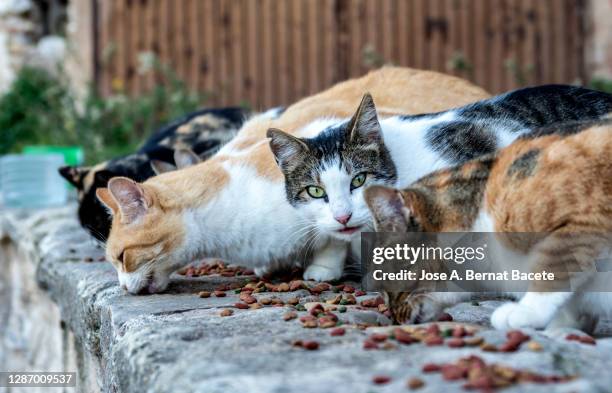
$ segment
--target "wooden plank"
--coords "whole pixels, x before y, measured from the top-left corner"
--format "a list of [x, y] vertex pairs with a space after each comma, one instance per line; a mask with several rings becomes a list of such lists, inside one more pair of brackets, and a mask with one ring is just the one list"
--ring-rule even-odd
[[215, 33], [214, 16], [213, 12], [214, 8], [213, 0], [200, 0], [203, 4], [199, 5], [202, 9], [201, 20], [204, 32], [201, 41], [204, 47], [201, 68], [204, 88], [208, 96], [208, 105], [214, 105], [217, 101], [217, 88], [215, 76], [216, 67], [214, 37]]
[[413, 13], [413, 27], [412, 42], [415, 48], [413, 66], [417, 68], [423, 69], [428, 67], [427, 54], [429, 43], [426, 39], [425, 32], [425, 25], [427, 10], [427, 0], [414, 0]]
[[244, 62], [243, 53], [244, 48], [242, 39], [241, 32], [245, 27], [245, 16], [243, 13], [242, 5], [243, 1], [239, 0], [230, 3], [231, 19], [231, 36], [230, 41], [232, 57], [232, 79], [231, 93], [228, 101], [229, 105], [240, 105], [244, 99], [242, 96], [244, 74], [243, 69]]
[[396, 18], [397, 22], [397, 51], [396, 58], [398, 65], [407, 66], [410, 64], [411, 50], [412, 46], [410, 42], [410, 28], [412, 23], [410, 19], [411, 14], [410, 11], [410, 2], [400, 0], [396, 2], [397, 12]]

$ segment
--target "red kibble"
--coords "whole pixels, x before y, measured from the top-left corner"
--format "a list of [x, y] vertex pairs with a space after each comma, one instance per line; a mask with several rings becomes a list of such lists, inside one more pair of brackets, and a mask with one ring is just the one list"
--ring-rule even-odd
[[571, 341], [580, 341], [580, 336], [576, 334], [570, 334], [566, 336], [566, 340]]
[[464, 378], [467, 373], [466, 372], [463, 368], [455, 365], [445, 365], [441, 370], [443, 378], [446, 380], [456, 380]]
[[369, 350], [374, 349], [378, 349], [378, 344], [375, 342], [369, 339], [366, 339], [363, 344], [363, 349]]
[[227, 294], [223, 291], [219, 290], [216, 290], [213, 292], [216, 297], [225, 297], [226, 295]]
[[360, 290], [355, 290], [354, 295], [357, 296], [363, 296], [367, 294], [367, 292]]
[[513, 341], [509, 341], [503, 344], [498, 348], [500, 352], [513, 352], [517, 351], [521, 344], [520, 342]]
[[465, 328], [462, 326], [458, 326], [453, 329], [452, 334], [453, 337], [458, 338], [464, 337], [466, 334]]
[[438, 318], [437, 320], [441, 322], [446, 322], [453, 321], [453, 317], [450, 314], [446, 313], [442, 313]]
[[409, 333], [399, 328], [396, 328], [393, 333], [393, 335], [397, 341], [403, 344], [411, 344], [416, 341]]
[[316, 304], [309, 312], [309, 314], [313, 316], [318, 316], [319, 314], [324, 312], [324, 307], [320, 304]]
[[250, 307], [247, 304], [243, 303], [235, 303], [234, 306], [239, 309], [247, 309]]
[[317, 350], [319, 347], [319, 343], [315, 341], [305, 341], [302, 343], [302, 347], [308, 350]]
[[444, 343], [444, 339], [442, 337], [438, 336], [427, 336], [423, 341], [424, 344], [428, 346], [436, 346], [441, 345]]
[[345, 285], [343, 288], [343, 291], [346, 293], [353, 293], [355, 292], [355, 288], [349, 285]]
[[345, 333], [345, 329], [343, 328], [336, 328], [332, 330], [331, 329], [330, 335], [333, 336], [343, 336]]
[[507, 331], [506, 337], [511, 341], [521, 343], [529, 340], [530, 336], [526, 335], [522, 332], [518, 330]]
[[438, 325], [437, 324], [433, 324], [429, 326], [428, 326], [426, 330], [426, 333], [432, 335], [436, 335], [434, 336], [440, 335], [440, 330]]
[[370, 336], [369, 338], [373, 341], [378, 342], [382, 342], [386, 340], [387, 340], [388, 336], [384, 334], [379, 333], [375, 333], [371, 335]]
[[381, 384], [386, 384], [390, 382], [391, 381], [391, 377], [383, 375], [377, 375], [379, 376], [374, 376], [372, 380], [373, 383], [376, 384], [380, 385]]
[[425, 373], [439, 372], [441, 370], [441, 366], [437, 364], [433, 363], [427, 363], [422, 367], [422, 371]]
[[584, 344], [592, 345], [596, 345], [596, 341], [593, 337], [585, 335], [585, 336], [580, 337], [579, 341]]
[[464, 340], [460, 338], [452, 338], [447, 341], [447, 346], [453, 348], [459, 348], [464, 346], [465, 344]]

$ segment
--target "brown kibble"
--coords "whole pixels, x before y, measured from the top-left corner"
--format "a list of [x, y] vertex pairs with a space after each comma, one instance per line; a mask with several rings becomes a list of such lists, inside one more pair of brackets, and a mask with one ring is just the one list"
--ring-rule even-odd
[[386, 350], [394, 350], [398, 347], [389, 341], [385, 341], [382, 345], [381, 349]]
[[296, 291], [302, 288], [304, 284], [302, 280], [294, 280], [289, 283], [289, 291]]
[[437, 320], [441, 322], [446, 322], [453, 321], [453, 316], [447, 313], [442, 313], [438, 318]]
[[268, 297], [264, 298], [263, 298], [258, 301], [263, 305], [270, 305], [272, 303], [272, 299]]
[[490, 343], [484, 342], [480, 345], [481, 350], [485, 351], [486, 352], [497, 352], [498, 350], [496, 346]]
[[447, 346], [453, 348], [460, 348], [464, 346], [465, 344], [464, 340], [461, 338], [452, 338], [447, 341]]
[[207, 291], [202, 291], [198, 293], [198, 296], [201, 298], [209, 298], [211, 295], [211, 293]]
[[292, 346], [297, 347], [302, 347], [303, 345], [303, 341], [301, 340], [295, 340], [292, 342]]
[[335, 305], [339, 304], [342, 299], [342, 295], [340, 294], [339, 294], [335, 296], [334, 297], [327, 300], [326, 301], [327, 304], [331, 304]]
[[221, 311], [219, 315], [222, 317], [225, 317], [233, 315], [233, 310], [229, 309], [225, 309]]
[[215, 290], [214, 293], [215, 296], [218, 297], [225, 297], [226, 295], [227, 294], [223, 291], [219, 290]]
[[289, 299], [288, 298], [287, 303], [291, 305], [295, 305], [299, 304], [299, 299], [296, 297], [294, 297]]
[[342, 292], [349, 293], [353, 293], [355, 292], [355, 288], [349, 285], [345, 285], [342, 290], [344, 291]]
[[535, 341], [529, 341], [527, 344], [527, 348], [532, 351], [541, 351], [543, 348], [541, 344]]
[[499, 351], [502, 352], [513, 352], [517, 351], [521, 344], [521, 342], [517, 341], [507, 341], [499, 347]]
[[247, 296], [243, 296], [243, 294], [240, 295], [240, 299], [245, 303], [248, 304], [252, 304], [257, 302], [257, 299], [249, 294], [247, 293], [243, 293]]
[[423, 341], [424, 344], [428, 346], [436, 346], [441, 345], [444, 343], [444, 339], [442, 337], [438, 336], [432, 336], [427, 336]]
[[324, 328], [331, 328], [336, 326], [336, 320], [335, 322], [332, 318], [326, 317], [322, 317], [318, 319], [318, 321], [319, 327]]
[[283, 315], [283, 319], [284, 321], [288, 321], [294, 319], [298, 317], [298, 315], [296, 312], [292, 311], [291, 311], [289, 312], [288, 312]]
[[319, 343], [316, 341], [304, 341], [302, 345], [303, 348], [307, 350], [317, 350], [319, 347]]
[[384, 375], [373, 376], [372, 382], [375, 384], [381, 385], [382, 384], [386, 384], [390, 382], [391, 381], [391, 377]]
[[472, 337], [465, 339], [464, 340], [465, 345], [470, 346], [477, 346], [481, 345], [484, 341], [483, 337], [477, 336], [479, 337]]
[[260, 303], [254, 303], [249, 305], [249, 307], [252, 309], [259, 309], [263, 307]]
[[318, 327], [318, 324], [316, 320], [311, 320], [303, 323], [303, 327], [306, 328], [314, 328]]
[[277, 289], [278, 292], [287, 292], [291, 289], [290, 288], [289, 284], [285, 283], [282, 283], [278, 285], [276, 289]]
[[249, 305], [248, 304], [237, 302], [239, 303], [235, 303], [234, 306], [239, 309], [249, 309]]
[[364, 300], [359, 304], [364, 307], [377, 307], [381, 304], [384, 304], [384, 300], [379, 296], [377, 297]]
[[426, 383], [422, 380], [418, 378], [414, 377], [414, 378], [409, 379], [407, 383], [407, 387], [412, 390], [415, 390], [420, 388], [424, 386], [425, 384]]
[[345, 331], [346, 332], [344, 328], [336, 328], [332, 330], [331, 329], [330, 335], [333, 336], [341, 336], [345, 335]]

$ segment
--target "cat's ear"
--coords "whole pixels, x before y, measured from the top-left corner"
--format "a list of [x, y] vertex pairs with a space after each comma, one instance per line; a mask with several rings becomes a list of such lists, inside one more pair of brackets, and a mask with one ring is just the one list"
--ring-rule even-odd
[[158, 175], [176, 170], [177, 168], [176, 166], [170, 163], [168, 163], [164, 161], [154, 159], [150, 161], [150, 164], [151, 168], [156, 175]]
[[58, 171], [62, 177], [63, 177], [70, 183], [79, 190], [83, 190], [83, 178], [88, 174], [91, 169], [90, 167], [74, 166], [63, 166], [58, 169]]
[[117, 204], [109, 192], [108, 188], [96, 188], [96, 196], [100, 202], [108, 208], [113, 215], [117, 214], [119, 208]]
[[380, 186], [370, 186], [364, 192], [364, 197], [369, 208], [373, 215], [376, 231], [383, 232], [405, 232], [409, 229], [406, 219], [404, 207], [404, 200], [400, 191], [390, 187]]
[[174, 160], [177, 168], [180, 169], [195, 165], [202, 161], [200, 157], [194, 152], [190, 149], [186, 148], [180, 148], [174, 151]]
[[306, 143], [302, 140], [280, 130], [271, 128], [267, 132], [267, 137], [270, 138], [270, 147], [280, 168], [285, 172], [294, 169], [301, 161], [300, 157], [308, 154], [309, 149]]
[[382, 131], [378, 118], [375, 105], [372, 96], [367, 92], [363, 97], [361, 102], [356, 112], [353, 116], [349, 123], [347, 131], [348, 131], [349, 141], [354, 142], [362, 141], [366, 144], [378, 144], [383, 142]]
[[[130, 179], [123, 177], [115, 177], [110, 180], [108, 184], [108, 191], [115, 205], [113, 209], [112, 203], [106, 203], [106, 201], [101, 199], [114, 213], [120, 212], [123, 224], [130, 224], [145, 214], [147, 210], [152, 204], [152, 200], [141, 185]], [[102, 191], [99, 195], [97, 191], [98, 197], [105, 197]]]

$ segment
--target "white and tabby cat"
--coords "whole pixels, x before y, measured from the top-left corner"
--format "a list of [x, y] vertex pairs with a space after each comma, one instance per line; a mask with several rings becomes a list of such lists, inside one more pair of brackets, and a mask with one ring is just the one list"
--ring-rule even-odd
[[321, 244], [327, 243], [325, 250], [329, 257], [316, 260], [306, 271], [305, 278], [320, 280], [340, 279], [347, 254], [347, 241], [356, 240], [361, 231], [371, 230], [371, 216], [363, 197], [364, 186], [382, 184], [402, 188], [429, 172], [473, 159], [507, 146], [517, 138], [541, 127], [562, 122], [602, 118], [612, 110], [612, 95], [579, 87], [560, 85], [547, 85], [517, 90], [459, 108], [433, 114], [384, 117], [379, 121], [372, 97], [367, 93], [351, 120], [323, 119], [309, 124], [310, 132], [318, 136], [311, 138], [299, 138], [276, 129], [269, 130], [270, 146], [285, 177], [285, 188], [288, 201], [298, 210], [309, 230], [315, 232]]

